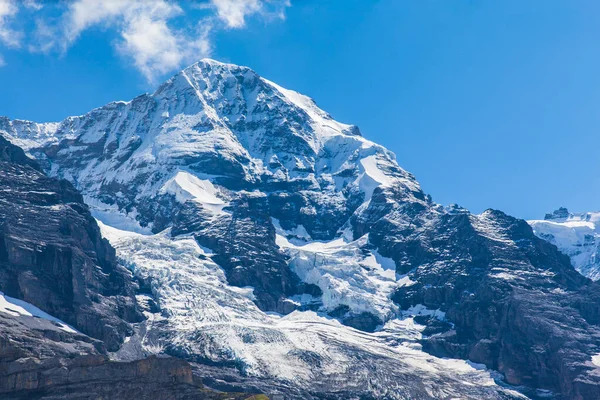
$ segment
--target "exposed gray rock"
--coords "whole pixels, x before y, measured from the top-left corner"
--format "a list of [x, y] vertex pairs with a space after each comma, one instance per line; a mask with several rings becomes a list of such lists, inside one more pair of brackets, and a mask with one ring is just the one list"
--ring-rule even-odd
[[564, 207], [561, 207], [551, 213], [547, 213], [544, 218], [546, 220], [551, 220], [564, 219], [568, 217], [569, 217], [569, 213], [568, 209]]
[[24, 300], [76, 327], [84, 333], [102, 340], [110, 350], [116, 350], [125, 336], [131, 332], [127, 322], [141, 321], [142, 317], [135, 305], [134, 290], [129, 272], [116, 264], [114, 251], [102, 236], [80, 194], [68, 182], [46, 177], [22, 151], [0, 137], [0, 234], [0, 290], [10, 296]]
[[145, 399], [152, 400], [157, 399], [174, 400], [187, 399], [226, 400], [248, 399], [249, 395], [240, 393], [219, 393], [205, 388], [199, 379], [193, 375], [190, 365], [182, 360], [169, 357], [158, 358], [154, 356], [141, 360], [129, 362], [115, 362], [102, 355], [90, 355], [69, 359], [49, 359], [42, 361], [30, 358], [21, 360], [4, 368], [0, 364], [0, 396], [7, 400], [43, 399], [61, 400], [108, 399], [114, 400]]
[[[570, 264], [569, 259], [548, 243], [536, 237], [525, 221], [512, 218], [498, 211], [488, 210], [479, 217], [465, 213], [435, 216], [424, 213], [416, 217], [415, 228], [395, 232], [392, 220], [379, 220], [372, 229], [372, 238], [383, 254], [390, 254], [415, 284], [397, 289], [394, 299], [404, 310], [418, 304], [443, 311], [452, 324], [442, 333], [433, 334], [423, 340], [424, 348], [440, 356], [466, 358], [502, 372], [509, 384], [550, 389], [568, 398], [579, 398], [584, 393], [598, 393], [600, 381], [594, 366], [590, 364], [590, 355], [600, 352], [600, 333], [598, 315], [600, 308], [600, 287], [576, 272]], [[407, 246], [397, 244], [399, 236], [404, 239], [399, 243], [411, 243]], [[434, 317], [426, 323], [438, 324]]]

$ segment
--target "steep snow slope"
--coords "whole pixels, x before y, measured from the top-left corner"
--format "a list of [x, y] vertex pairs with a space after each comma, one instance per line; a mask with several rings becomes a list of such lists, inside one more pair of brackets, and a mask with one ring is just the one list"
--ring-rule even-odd
[[7, 296], [2, 292], [0, 292], [0, 312], [16, 317], [24, 316], [29, 317], [41, 318], [52, 322], [60, 329], [70, 333], [76, 333], [76, 330], [62, 321], [46, 313], [33, 305], [18, 299]]
[[[71, 180], [82, 192], [119, 253], [121, 263], [133, 270], [142, 287], [138, 299], [147, 305], [147, 319], [119, 351], [119, 357], [130, 358], [155, 352], [179, 355], [193, 361], [217, 383], [229, 382], [223, 368], [231, 368], [239, 384], [280, 390], [300, 398], [327, 394], [334, 398], [374, 397], [393, 398], [498, 396], [502, 389], [486, 383], [487, 376], [442, 357], [469, 359], [501, 372], [509, 384], [554, 390], [568, 397], [600, 396], [600, 376], [591, 358], [600, 352], [600, 289], [574, 271], [566, 257], [535, 235], [526, 223], [491, 209], [478, 216], [456, 206], [443, 208], [422, 192], [414, 177], [399, 167], [392, 152], [363, 138], [356, 127], [336, 122], [307, 97], [267, 81], [248, 68], [204, 60], [185, 69], [151, 93], [127, 102], [111, 103], [92, 112], [51, 125], [0, 119], [0, 134], [27, 148], [51, 174]], [[426, 356], [417, 345], [441, 358]]]
[[551, 214], [547, 214], [546, 219], [528, 221], [534, 230], [535, 234], [557, 246], [561, 252], [569, 256], [575, 269], [585, 276], [595, 281], [600, 279], [600, 212], [576, 213], [570, 213], [565, 209], [560, 209]]

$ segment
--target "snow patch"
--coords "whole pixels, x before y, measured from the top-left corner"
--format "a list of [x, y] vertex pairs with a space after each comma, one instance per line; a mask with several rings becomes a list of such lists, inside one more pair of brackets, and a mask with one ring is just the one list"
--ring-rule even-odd
[[417, 282], [411, 280], [407, 273], [406, 275], [399, 276], [398, 282], [397, 280], [398, 287], [406, 287], [411, 286], [417, 283]]
[[122, 213], [116, 205], [107, 205], [96, 199], [94, 197], [84, 196], [85, 203], [89, 205], [92, 216], [98, 221], [100, 221], [108, 226], [112, 226], [124, 231], [134, 232], [147, 235], [152, 234], [151, 227], [149, 226], [143, 228], [135, 218], [136, 214], [136, 210], [135, 210], [128, 214]]
[[429, 309], [425, 306], [421, 304], [416, 305], [412, 306], [406, 310], [402, 311], [402, 316], [412, 316], [410, 317], [419, 316], [430, 316], [438, 319], [444, 322], [446, 317], [446, 313], [438, 309], [434, 310]]
[[25, 316], [42, 318], [43, 319], [54, 322], [61, 330], [71, 333], [77, 333], [77, 331], [69, 325], [45, 312], [33, 305], [29, 303], [6, 295], [0, 291], [0, 312], [2, 312], [12, 316]]
[[380, 186], [387, 187], [392, 186], [392, 180], [380, 170], [377, 164], [377, 155], [371, 155], [360, 160], [360, 166], [362, 167], [362, 171], [356, 181], [361, 190], [365, 193], [365, 201], [368, 201], [371, 197], [375, 188]]
[[214, 213], [221, 213], [226, 203], [217, 196], [219, 192], [209, 180], [202, 180], [187, 172], [179, 171], [176, 175], [165, 183], [158, 193], [163, 194], [173, 194], [179, 203], [184, 203], [190, 199], [201, 204], [208, 210]]

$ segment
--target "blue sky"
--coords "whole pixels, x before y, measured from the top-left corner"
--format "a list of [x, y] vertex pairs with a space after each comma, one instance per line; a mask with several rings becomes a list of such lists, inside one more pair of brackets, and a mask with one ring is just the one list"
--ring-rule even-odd
[[[270, 80], [313, 97], [319, 105], [340, 121], [359, 125], [363, 135], [395, 151], [400, 165], [415, 174], [426, 192], [442, 204], [457, 203], [475, 212], [494, 207], [523, 218], [536, 218], [562, 205], [574, 211], [600, 210], [600, 123], [600, 3], [592, 1], [498, 1], [300, 0], [264, 2], [260, 0], [153, 1], [166, 9], [91, 9], [97, 0], [17, 2], [3, 9], [12, 0], [0, 0], [0, 88], [0, 115], [39, 121], [57, 121], [69, 115], [79, 115], [113, 100], [126, 100], [151, 90], [182, 66], [206, 55], [219, 60], [248, 65]], [[155, 35], [160, 42], [148, 50], [146, 40]]]

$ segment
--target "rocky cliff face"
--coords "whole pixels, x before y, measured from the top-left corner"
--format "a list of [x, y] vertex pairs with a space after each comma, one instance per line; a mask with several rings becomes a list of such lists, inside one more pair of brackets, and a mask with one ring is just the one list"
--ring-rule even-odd
[[[587, 398], [597, 390], [598, 381], [589, 354], [598, 350], [598, 286], [580, 275], [571, 267], [568, 258], [559, 253], [555, 247], [536, 237], [525, 221], [515, 219], [497, 211], [489, 210], [478, 216], [459, 211], [430, 220], [428, 229], [411, 231], [405, 240], [413, 244], [409, 252], [391, 252], [401, 256], [397, 264], [404, 263], [411, 284], [398, 288], [393, 297], [402, 309], [411, 309], [420, 304], [430, 309], [441, 309], [451, 326], [441, 324], [430, 316], [425, 316], [419, 322], [427, 325], [428, 336], [422, 340], [425, 349], [436, 355], [465, 358], [502, 372], [509, 384], [543, 388], [551, 388], [567, 398]], [[381, 226], [386, 235], [398, 235], [389, 227]]]
[[222, 400], [239, 400], [251, 398], [248, 394], [236, 393], [219, 393], [205, 389], [200, 380], [193, 376], [190, 365], [184, 361], [173, 358], [158, 358], [154, 356], [145, 359], [129, 362], [111, 362], [107, 356], [97, 355], [89, 355], [70, 359], [49, 359], [39, 362], [29, 359], [5, 369], [0, 369], [0, 396], [8, 400], [43, 399], [73, 400], [78, 399], [155, 399], [178, 400], [183, 399]]
[[130, 273], [116, 264], [114, 251], [102, 236], [81, 196], [70, 183], [46, 177], [33, 162], [26, 157], [23, 152], [0, 137], [0, 252], [0, 290], [11, 296], [28, 302], [74, 326], [88, 335], [101, 339], [109, 349], [116, 350], [123, 339], [131, 331], [127, 323], [140, 321], [142, 317], [136, 309]]
[[147, 289], [147, 321], [136, 327], [130, 340], [117, 353], [124, 360], [155, 353], [174, 354], [191, 360], [215, 382], [223, 382], [223, 367], [236, 372], [230, 381], [296, 397], [441, 398], [520, 397], [515, 391], [496, 385], [487, 370], [448, 357], [466, 359], [502, 373], [506, 384], [553, 390], [566, 398], [592, 398], [600, 396], [599, 366], [593, 361], [600, 350], [600, 301], [596, 284], [578, 274], [556, 247], [536, 237], [528, 224], [491, 209], [478, 216], [458, 207], [441, 207], [422, 191], [414, 177], [399, 167], [392, 152], [362, 137], [356, 127], [337, 122], [308, 98], [266, 80], [248, 68], [204, 60], [182, 71], [153, 93], [125, 102], [117, 102], [56, 124], [0, 120], [0, 133], [35, 157], [50, 175], [65, 178], [81, 190], [95, 217], [102, 221], [102, 233], [115, 246], [119, 262], [128, 267]]

